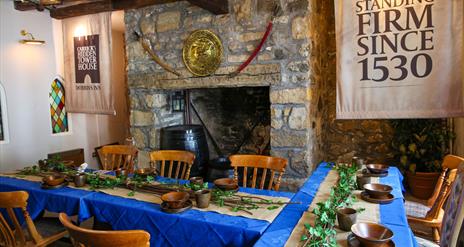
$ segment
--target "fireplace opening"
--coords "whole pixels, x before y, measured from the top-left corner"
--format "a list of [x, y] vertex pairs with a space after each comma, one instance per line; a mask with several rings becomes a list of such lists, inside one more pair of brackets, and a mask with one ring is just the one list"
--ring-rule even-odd
[[245, 154], [253, 154], [270, 155], [270, 125], [271, 121], [270, 108], [269, 87], [239, 87], [237, 88], [220, 88], [194, 89], [190, 90], [191, 111], [190, 115], [193, 124], [204, 124], [208, 142], [210, 160], [222, 155], [229, 155], [238, 153]]

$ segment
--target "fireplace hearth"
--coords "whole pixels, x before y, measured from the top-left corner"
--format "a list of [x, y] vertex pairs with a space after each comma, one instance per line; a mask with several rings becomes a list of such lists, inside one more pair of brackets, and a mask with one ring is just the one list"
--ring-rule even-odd
[[[210, 150], [210, 157], [215, 158], [219, 155], [229, 155], [237, 153], [270, 155], [270, 110], [269, 87], [240, 87], [238, 88], [190, 89], [191, 107], [196, 108], [191, 113], [192, 123], [196, 124], [200, 124], [204, 123], [206, 128], [211, 135], [208, 139]], [[214, 150], [216, 145], [220, 150]]]

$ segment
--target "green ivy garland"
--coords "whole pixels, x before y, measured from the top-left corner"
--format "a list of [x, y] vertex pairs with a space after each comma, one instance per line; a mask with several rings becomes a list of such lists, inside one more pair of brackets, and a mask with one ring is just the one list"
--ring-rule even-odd
[[[324, 202], [317, 203], [317, 207], [311, 212], [316, 216], [314, 227], [306, 223], [305, 225], [305, 232], [301, 237], [301, 241], [304, 241], [303, 247], [337, 247], [336, 238], [336, 230], [334, 229], [336, 220], [336, 212], [338, 208], [351, 206], [356, 199], [352, 192], [352, 191], [356, 189], [356, 178], [357, 166], [354, 164], [350, 165], [344, 164], [338, 164], [333, 167], [339, 173], [339, 179], [337, 185], [331, 189], [329, 198]], [[357, 210], [362, 211], [363, 209]]]

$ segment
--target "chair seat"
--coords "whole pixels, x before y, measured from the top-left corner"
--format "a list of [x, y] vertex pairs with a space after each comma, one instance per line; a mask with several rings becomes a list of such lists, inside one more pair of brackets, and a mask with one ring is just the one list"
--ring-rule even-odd
[[[39, 217], [38, 219], [34, 220], [34, 224], [36, 228], [40, 235], [44, 238], [50, 237], [57, 234], [64, 232], [66, 230], [65, 228], [61, 223], [58, 218], [54, 217]], [[47, 246], [56, 247], [67, 247], [72, 246], [72, 245], [69, 240], [69, 239], [65, 240], [64, 238], [62, 242], [61, 239]], [[27, 227], [25, 223], [23, 226], [24, 232], [28, 235], [29, 235], [29, 231], [27, 231]], [[28, 241], [26, 246], [36, 246], [30, 241]], [[30, 237], [27, 238], [30, 239]]]
[[418, 218], [425, 218], [426, 215], [430, 208], [420, 203], [412, 201], [405, 201], [405, 207], [406, 213], [408, 216], [412, 216]]
[[62, 232], [66, 230], [64, 226], [61, 223], [58, 218], [52, 217], [42, 217], [34, 221], [34, 223], [37, 229], [42, 236], [45, 237], [51, 236], [60, 232]]

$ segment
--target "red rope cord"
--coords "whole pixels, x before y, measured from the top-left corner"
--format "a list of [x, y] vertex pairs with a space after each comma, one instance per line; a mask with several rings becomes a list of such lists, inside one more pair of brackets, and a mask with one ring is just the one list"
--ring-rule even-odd
[[272, 29], [273, 23], [274, 22], [270, 21], [266, 29], [266, 31], [258, 46], [255, 49], [248, 59], [235, 71], [230, 75], [233, 77], [239, 74], [242, 70], [246, 68], [257, 55], [261, 49], [268, 37]]

